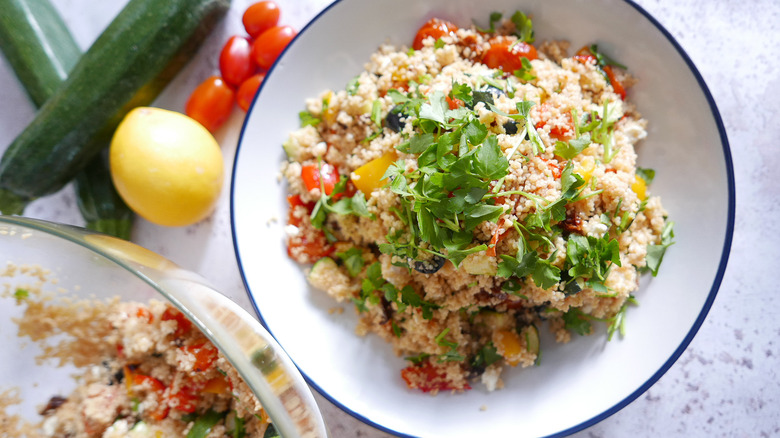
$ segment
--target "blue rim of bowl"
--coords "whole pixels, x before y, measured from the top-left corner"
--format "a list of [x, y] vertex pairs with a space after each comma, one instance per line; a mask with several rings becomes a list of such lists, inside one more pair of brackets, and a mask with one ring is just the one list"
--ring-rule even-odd
[[[621, 0], [635, 9], [661, 32], [667, 40], [676, 50], [695, 78], [708, 103], [720, 137], [726, 171], [728, 190], [728, 205], [726, 231], [721, 259], [707, 299], [699, 315], [686, 336], [672, 355], [645, 383], [612, 407], [586, 421], [567, 429], [556, 432], [546, 437], [563, 437], [588, 428], [600, 422], [624, 408], [645, 392], [661, 378], [679, 358], [693, 339], [704, 321], [715, 299], [723, 279], [727, 265], [732, 243], [735, 219], [736, 192], [732, 158], [726, 131], [716, 104], [703, 78], [691, 59], [674, 37], [663, 25], [648, 12], [632, 0]], [[266, 323], [251, 293], [241, 260], [236, 233], [234, 209], [235, 196], [236, 160], [231, 174], [230, 207], [232, 238], [239, 269], [247, 294], [261, 322], [274, 338], [273, 333]], [[404, 438], [419, 438], [412, 435], [407, 435], [381, 425], [351, 410], [332, 397], [326, 392], [302, 370], [298, 368], [304, 379], [325, 398], [345, 412], [364, 423], [383, 431]], [[280, 60], [289, 48], [293, 46], [296, 40], [332, 8], [343, 0], [335, 0], [321, 11], [305, 25], [279, 57]], [[265, 84], [264, 81], [250, 106], [242, 126], [235, 154], [237, 158], [244, 138], [244, 134], [257, 97]], [[268, 70], [267, 75], [272, 75], [277, 63]]]

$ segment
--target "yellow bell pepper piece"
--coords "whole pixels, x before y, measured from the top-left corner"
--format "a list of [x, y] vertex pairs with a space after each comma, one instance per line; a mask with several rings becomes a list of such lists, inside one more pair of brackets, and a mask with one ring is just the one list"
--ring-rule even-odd
[[384, 185], [386, 181], [383, 177], [390, 165], [396, 160], [396, 156], [395, 152], [389, 152], [380, 157], [370, 161], [362, 166], [356, 169], [353, 173], [356, 178], [353, 177], [353, 184], [367, 197], [376, 189], [380, 188]]
[[635, 174], [635, 180], [631, 187], [632, 191], [636, 193], [640, 201], [644, 201], [647, 197], [647, 186], [645, 180], [639, 176]]
[[514, 330], [497, 330], [492, 337], [498, 354], [504, 357], [507, 363], [512, 366], [517, 366], [520, 362], [520, 357], [524, 349], [525, 349], [519, 336]]

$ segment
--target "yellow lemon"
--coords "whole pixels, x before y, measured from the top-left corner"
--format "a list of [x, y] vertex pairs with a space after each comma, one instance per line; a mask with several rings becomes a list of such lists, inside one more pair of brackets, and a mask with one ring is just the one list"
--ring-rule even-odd
[[223, 158], [217, 141], [205, 128], [193, 119], [180, 113], [151, 107], [138, 107], [127, 114], [115, 132], [110, 145], [110, 167], [113, 182], [119, 194], [132, 210], [150, 222], [166, 226], [186, 226], [202, 220], [212, 212], [220, 195], [223, 182]]

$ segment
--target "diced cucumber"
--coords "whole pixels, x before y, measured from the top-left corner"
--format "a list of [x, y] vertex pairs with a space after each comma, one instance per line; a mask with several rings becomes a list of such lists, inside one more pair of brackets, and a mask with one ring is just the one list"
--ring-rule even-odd
[[497, 269], [497, 260], [495, 257], [491, 257], [481, 252], [477, 253], [471, 254], [464, 259], [461, 264], [462, 268], [468, 273], [474, 275], [490, 275], [492, 276], [496, 275]]
[[526, 342], [527, 351], [534, 354], [538, 356], [540, 349], [540, 342], [538, 329], [533, 325], [528, 326], [523, 330]]
[[315, 262], [308, 274], [308, 279], [311, 285], [318, 289], [327, 290], [331, 280], [335, 276], [339, 274], [339, 268], [335, 260], [329, 257], [323, 257]]

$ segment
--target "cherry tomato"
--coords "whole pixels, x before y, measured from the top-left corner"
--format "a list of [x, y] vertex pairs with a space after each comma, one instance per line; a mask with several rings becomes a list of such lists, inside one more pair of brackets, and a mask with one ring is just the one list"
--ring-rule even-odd
[[243, 15], [242, 20], [245, 29], [252, 38], [256, 38], [265, 31], [277, 25], [280, 15], [280, 10], [278, 5], [272, 1], [260, 1], [249, 6], [245, 11]]
[[603, 69], [609, 79], [609, 81], [613, 88], [616, 94], [617, 94], [621, 97], [624, 101], [626, 96], [626, 91], [623, 85], [617, 78], [611, 65], [607, 65], [603, 67]]
[[236, 35], [228, 39], [220, 54], [219, 60], [219, 64], [221, 75], [224, 81], [233, 86], [237, 87], [250, 77], [256, 69], [255, 63], [251, 55], [251, 43], [247, 38]]
[[338, 173], [338, 169], [334, 166], [323, 162], [322, 165], [310, 164], [302, 166], [301, 177], [308, 191], [321, 188], [321, 181], [326, 195], [330, 195], [333, 191], [335, 184], [339, 182], [340, 177]]
[[234, 99], [234, 92], [220, 77], [212, 76], [205, 80], [194, 90], [186, 104], [185, 109], [185, 114], [199, 122], [211, 132], [215, 132], [229, 117], [233, 107]]
[[533, 46], [521, 41], [514, 41], [503, 38], [495, 38], [490, 41], [490, 47], [482, 54], [482, 62], [490, 68], [500, 68], [505, 72], [510, 74], [517, 70], [522, 69], [522, 59], [534, 60], [538, 58], [537, 51]]
[[270, 68], [288, 44], [293, 40], [297, 33], [291, 26], [275, 26], [262, 33], [257, 37], [252, 45], [252, 55], [258, 66], [264, 69]]
[[435, 40], [447, 35], [454, 35], [458, 28], [457, 26], [450, 22], [436, 18], [433, 18], [425, 23], [418, 31], [414, 39], [412, 46], [414, 50], [420, 50], [423, 46], [423, 42], [426, 38], [431, 37]]
[[261, 73], [262, 74], [257, 74], [250, 77], [243, 82], [239, 88], [236, 95], [236, 100], [239, 107], [247, 112], [259, 87], [264, 79], [265, 75]]

